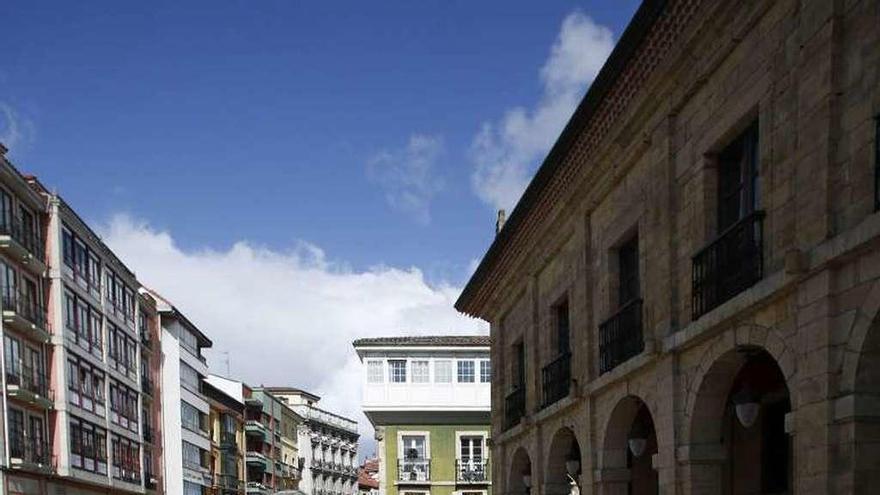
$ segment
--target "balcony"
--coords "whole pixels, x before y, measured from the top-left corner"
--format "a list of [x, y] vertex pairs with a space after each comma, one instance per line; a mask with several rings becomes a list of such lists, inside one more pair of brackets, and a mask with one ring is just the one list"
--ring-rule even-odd
[[54, 404], [54, 395], [48, 387], [48, 381], [46, 376], [43, 372], [34, 370], [26, 366], [19, 365], [16, 369], [6, 369], [7, 395], [10, 397], [26, 403], [46, 409], [51, 409]]
[[45, 442], [24, 438], [20, 433], [17, 435], [13, 432], [10, 436], [10, 464], [13, 469], [20, 469], [45, 473], [53, 472], [53, 470], [50, 446]]
[[398, 482], [411, 484], [416, 483], [430, 483], [431, 479], [431, 459], [398, 459]]
[[48, 324], [46, 318], [45, 308], [34, 300], [34, 298], [10, 286], [0, 286], [3, 322], [34, 339], [47, 344], [50, 338]]
[[525, 385], [521, 385], [505, 398], [505, 422], [504, 420], [505, 429], [509, 429], [519, 424], [521, 418], [525, 416]]
[[464, 460], [456, 460], [456, 481], [459, 483], [472, 483], [481, 484], [490, 482], [491, 479], [488, 460], [479, 461], [475, 460], [470, 461]]
[[42, 275], [46, 268], [44, 248], [41, 239], [33, 229], [25, 226], [19, 218], [14, 217], [0, 222], [0, 248], [8, 252], [12, 258], [19, 260], [28, 270], [38, 275]]
[[249, 494], [261, 495], [270, 493], [269, 488], [261, 482], [248, 481], [246, 484], [246, 493]]
[[542, 369], [542, 380], [543, 400], [542, 407], [544, 408], [567, 396], [570, 392], [571, 378], [571, 356], [570, 352], [565, 352], [552, 361]]
[[246, 453], [245, 461], [248, 466], [253, 466], [263, 471], [269, 470], [270, 466], [270, 462], [268, 458], [265, 453], [259, 450], [253, 450], [249, 447]]
[[246, 434], [251, 435], [255, 435], [259, 436], [264, 439], [268, 436], [268, 431], [266, 427], [262, 422], [255, 420], [247, 420], [245, 424], [245, 430]]
[[245, 487], [244, 481], [239, 479], [237, 474], [215, 474], [213, 486], [222, 492], [220, 493], [232, 492], [237, 493]]
[[634, 299], [620, 308], [618, 312], [599, 326], [599, 370], [600, 374], [606, 373], [627, 360], [641, 353], [644, 349], [644, 341], [642, 333], [642, 299]]
[[692, 257], [692, 316], [695, 320], [756, 283], [763, 277], [763, 227], [764, 211], [757, 211], [745, 217], [727, 229], [713, 241]]

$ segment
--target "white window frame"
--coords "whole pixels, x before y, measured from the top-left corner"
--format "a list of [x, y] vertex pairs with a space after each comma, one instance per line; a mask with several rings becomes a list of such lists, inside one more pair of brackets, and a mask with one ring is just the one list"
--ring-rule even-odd
[[405, 459], [403, 449], [403, 436], [423, 436], [425, 439], [425, 449], [426, 459], [431, 459], [430, 438], [430, 431], [400, 430], [399, 430], [397, 433], [397, 440], [398, 460], [402, 460]]
[[[381, 384], [385, 383], [385, 361], [381, 359], [368, 359], [366, 362], [367, 373], [366, 374], [366, 382], [369, 384]], [[377, 381], [371, 380], [370, 367], [371, 364], [378, 364], [379, 368], [379, 373]]]
[[[467, 359], [464, 358], [455, 360], [454, 371], [455, 383], [465, 385], [474, 385], [479, 384], [479, 372], [478, 363], [479, 359], [475, 358], [471, 358]], [[459, 363], [463, 363], [465, 362], [470, 362], [473, 366], [473, 381], [461, 381], [459, 373]]]
[[[444, 358], [440, 359], [434, 359], [433, 362], [434, 366], [433, 375], [433, 383], [445, 385], [450, 385], [454, 383], [456, 379], [455, 360], [450, 358]], [[437, 371], [437, 365], [440, 363], [447, 363], [449, 366], [449, 381], [439, 381], [438, 378], [439, 374]]]
[[[417, 384], [427, 384], [431, 383], [431, 360], [427, 358], [418, 358], [409, 360], [410, 376], [410, 383]], [[418, 362], [426, 364], [425, 370], [424, 381], [420, 381], [416, 380], [416, 376], [414, 363]]]
[[[483, 460], [489, 460], [488, 443], [488, 431], [455, 431], [455, 459], [461, 461], [461, 437], [482, 437], [482, 444]], [[473, 490], [464, 490], [468, 492]], [[477, 489], [472, 491], [478, 491]]]
[[[410, 383], [408, 360], [404, 359], [390, 359], [390, 357], [387, 361], [388, 383], [392, 385]], [[403, 381], [397, 381], [393, 379], [393, 371], [392, 362], [403, 362], [403, 368], [404, 372], [403, 377]]]
[[[487, 383], [491, 383], [492, 379], [492, 375], [491, 360], [489, 359], [478, 359], [479, 367], [478, 365], [478, 370], [476, 374], [476, 383], [486, 384]], [[483, 373], [483, 369], [486, 364], [489, 368], [489, 381], [482, 381]]]

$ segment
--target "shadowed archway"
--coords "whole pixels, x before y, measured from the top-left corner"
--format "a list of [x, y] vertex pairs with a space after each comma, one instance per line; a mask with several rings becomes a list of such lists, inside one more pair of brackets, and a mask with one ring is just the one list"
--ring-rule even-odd
[[525, 448], [521, 447], [517, 449], [512, 458], [508, 474], [507, 483], [507, 493], [513, 495], [527, 495], [530, 491], [531, 487], [532, 465], [530, 457]]
[[653, 457], [658, 452], [657, 439], [653, 417], [647, 405], [637, 396], [626, 396], [618, 402], [610, 415], [605, 433], [601, 455], [601, 469], [597, 480], [600, 494], [653, 495], [657, 493], [659, 484], [658, 475], [653, 465]]
[[581, 453], [580, 445], [572, 429], [568, 427], [562, 427], [555, 433], [549, 447], [544, 479], [544, 495], [559, 495], [572, 493], [573, 483], [580, 483], [580, 475], [582, 470]]

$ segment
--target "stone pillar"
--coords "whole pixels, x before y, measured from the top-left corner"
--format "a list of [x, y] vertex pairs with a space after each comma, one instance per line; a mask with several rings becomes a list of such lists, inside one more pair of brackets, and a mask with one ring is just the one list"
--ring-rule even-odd
[[687, 445], [679, 447], [676, 455], [683, 477], [681, 485], [683, 493], [694, 494], [703, 494], [707, 495], [723, 493], [723, 469], [727, 459], [727, 450], [724, 445], [720, 444], [703, 444]]

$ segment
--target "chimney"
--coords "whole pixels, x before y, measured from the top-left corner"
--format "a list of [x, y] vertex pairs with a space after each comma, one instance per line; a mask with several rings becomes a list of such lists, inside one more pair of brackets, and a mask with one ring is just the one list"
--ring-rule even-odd
[[504, 225], [506, 218], [505, 219], [506, 213], [504, 209], [499, 209], [497, 213], [496, 228], [496, 236], [501, 231]]

